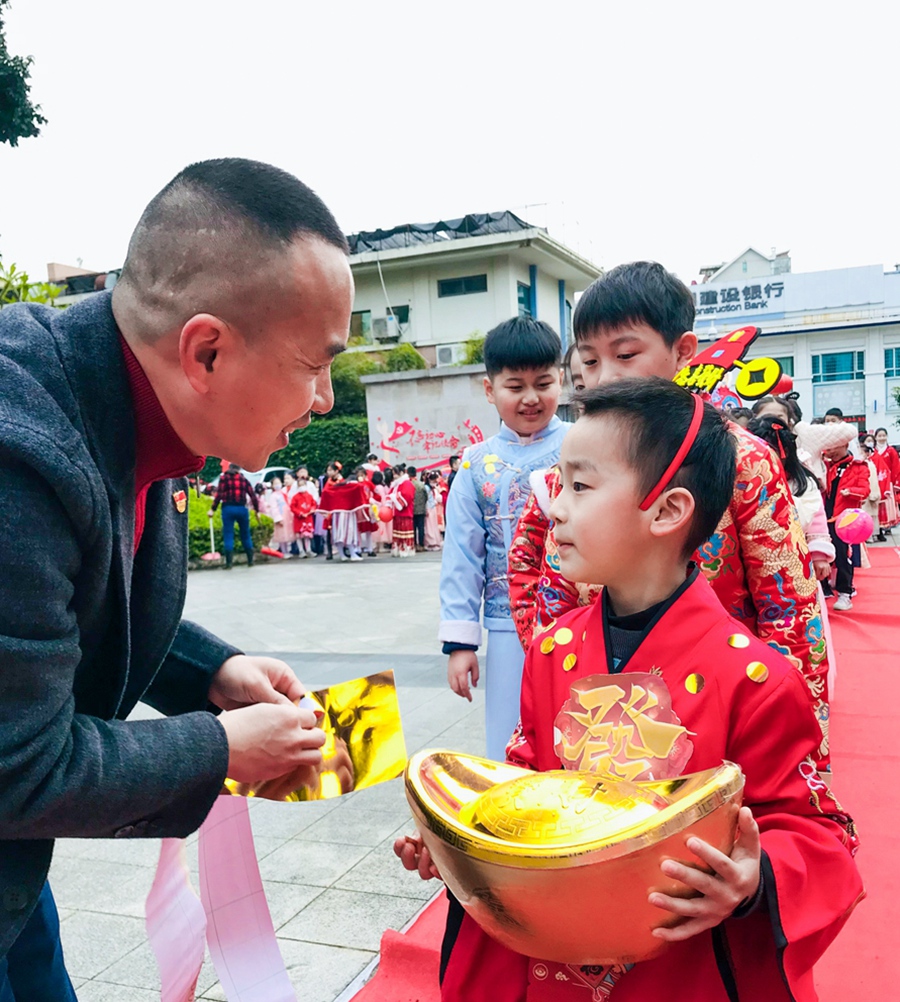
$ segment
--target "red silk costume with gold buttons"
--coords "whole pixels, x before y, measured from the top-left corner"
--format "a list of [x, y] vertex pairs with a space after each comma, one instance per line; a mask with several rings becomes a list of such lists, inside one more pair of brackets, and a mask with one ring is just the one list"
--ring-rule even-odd
[[640, 675], [649, 680], [645, 693], [666, 687], [680, 738], [679, 767], [688, 751], [685, 773], [714, 767], [727, 759], [740, 765], [746, 777], [744, 804], [752, 809], [761, 831], [763, 895], [758, 907], [742, 918], [729, 918], [715, 928], [669, 946], [659, 957], [626, 968], [574, 967], [521, 956], [497, 944], [465, 915], [451, 948], [442, 986], [442, 1002], [598, 1002], [609, 997], [615, 1002], [731, 1002], [735, 999], [774, 1002], [814, 1002], [813, 967], [864, 893], [853, 858], [858, 842], [854, 825], [818, 777], [814, 761], [820, 738], [802, 679], [789, 662], [750, 634], [726, 612], [702, 575], [697, 575], [650, 629], [620, 675], [609, 674], [602, 602], [570, 612], [549, 627], [527, 653], [522, 689], [520, 725], [507, 750], [510, 763], [542, 771], [561, 768], [559, 713], [573, 699], [572, 683], [591, 676], [594, 692], [607, 681], [612, 693], [601, 705], [612, 709], [579, 744], [598, 761], [614, 760], [612, 771], [646, 779], [660, 750], [662, 720], [657, 718], [660, 701], [641, 695]]
[[[828, 760], [828, 709], [826, 647], [816, 585], [805, 537], [796, 515], [785, 475], [773, 452], [763, 442], [735, 424], [728, 425], [737, 443], [737, 477], [731, 502], [713, 537], [696, 552], [695, 559], [727, 612], [766, 643], [789, 659], [805, 678], [822, 735], [817, 761], [822, 768]], [[534, 493], [522, 513], [509, 554], [509, 588], [511, 613], [524, 648], [554, 620], [573, 607], [592, 603], [600, 590], [596, 587], [572, 583], [562, 576], [552, 527]], [[546, 472], [547, 491], [552, 500], [560, 491], [560, 477], [558, 467]]]

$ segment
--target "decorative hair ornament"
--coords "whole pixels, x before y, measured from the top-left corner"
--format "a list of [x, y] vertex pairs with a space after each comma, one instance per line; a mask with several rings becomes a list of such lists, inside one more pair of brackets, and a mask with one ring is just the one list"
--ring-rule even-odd
[[772, 429], [777, 433], [776, 435], [778, 446], [778, 451], [781, 459], [784, 460], [786, 456], [785, 448], [780, 433], [785, 431], [785, 426], [779, 422], [773, 421], [771, 425]]
[[697, 437], [702, 421], [704, 410], [704, 403], [699, 395], [692, 395], [694, 410], [686, 435], [675, 455], [657, 483], [651, 490], [639, 506], [640, 510], [647, 511], [667, 487], [687, 456]]

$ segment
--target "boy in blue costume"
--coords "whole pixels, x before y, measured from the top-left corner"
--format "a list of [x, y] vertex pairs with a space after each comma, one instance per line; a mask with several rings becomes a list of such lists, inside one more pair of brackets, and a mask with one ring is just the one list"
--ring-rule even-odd
[[445, 539], [440, 582], [441, 618], [439, 637], [448, 656], [448, 680], [453, 691], [471, 701], [471, 688], [480, 680], [477, 652], [482, 640], [481, 607], [484, 601], [484, 626], [488, 631], [486, 666], [486, 728], [488, 757], [503, 762], [507, 743], [517, 723], [524, 654], [510, 614], [507, 576], [508, 552], [518, 519], [530, 494], [529, 474], [555, 464], [569, 425], [555, 417], [561, 390], [561, 347], [559, 337], [548, 324], [525, 317], [512, 318], [488, 333], [484, 346], [486, 398], [496, 407], [503, 424], [498, 434], [466, 450], [447, 502]]

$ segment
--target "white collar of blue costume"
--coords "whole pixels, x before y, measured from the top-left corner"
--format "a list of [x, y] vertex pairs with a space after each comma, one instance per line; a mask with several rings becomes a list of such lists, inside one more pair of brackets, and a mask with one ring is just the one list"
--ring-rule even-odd
[[560, 427], [562, 423], [559, 418], [554, 415], [546, 426], [538, 431], [529, 436], [521, 436], [501, 422], [501, 426], [498, 436], [511, 443], [526, 446], [539, 441], [555, 430]]

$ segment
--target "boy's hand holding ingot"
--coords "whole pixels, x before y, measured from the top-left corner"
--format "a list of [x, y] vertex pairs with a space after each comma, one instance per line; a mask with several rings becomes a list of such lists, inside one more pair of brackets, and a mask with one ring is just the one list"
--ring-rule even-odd
[[475, 651], [465, 650], [456, 650], [449, 655], [448, 666], [448, 679], [450, 687], [456, 694], [465, 698], [471, 702], [472, 698], [469, 678], [471, 674], [471, 688], [476, 688], [480, 675], [477, 655]]
[[665, 875], [679, 880], [699, 893], [701, 897], [679, 898], [656, 892], [649, 894], [650, 903], [681, 917], [682, 921], [670, 928], [658, 928], [653, 931], [655, 936], [668, 942], [682, 941], [718, 925], [732, 914], [744, 902], [753, 900], [759, 890], [761, 850], [758, 826], [750, 809], [744, 806], [739, 813], [738, 838], [729, 857], [698, 838], [689, 839], [686, 847], [714, 872], [710, 874], [672, 860], [666, 860], [661, 867]]
[[423, 880], [428, 880], [434, 878], [441, 879], [439, 871], [433, 862], [428, 849], [424, 844], [421, 836], [417, 831], [415, 835], [398, 837], [395, 841], [393, 848], [405, 869], [412, 871], [417, 871]]

